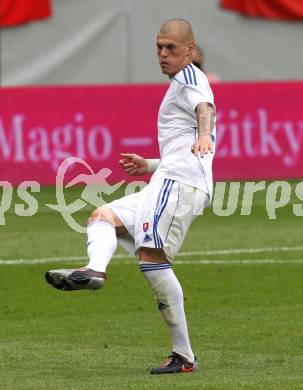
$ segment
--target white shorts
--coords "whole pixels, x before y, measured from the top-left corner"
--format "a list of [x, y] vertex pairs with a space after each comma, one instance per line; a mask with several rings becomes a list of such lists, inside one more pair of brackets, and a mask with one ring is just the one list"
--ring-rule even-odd
[[124, 225], [129, 234], [118, 237], [118, 242], [131, 254], [135, 255], [139, 247], [159, 248], [163, 249], [169, 261], [172, 261], [174, 257], [180, 248], [191, 223], [209, 204], [209, 198], [207, 194], [200, 190], [174, 180], [168, 179], [159, 179], [151, 182], [141, 191], [121, 198], [105, 205], [115, 213]]

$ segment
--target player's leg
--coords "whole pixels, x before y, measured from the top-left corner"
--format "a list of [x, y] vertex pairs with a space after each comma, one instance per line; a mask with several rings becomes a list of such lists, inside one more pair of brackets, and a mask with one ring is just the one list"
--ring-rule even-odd
[[[171, 333], [173, 348], [173, 352], [169, 359], [164, 366], [151, 370], [152, 374], [184, 372], [194, 371], [197, 367], [197, 363], [191, 348], [184, 309], [184, 300], [182, 288], [173, 270], [170, 262], [182, 244], [186, 233], [193, 219], [197, 208], [195, 205], [193, 189], [171, 180], [165, 180], [162, 186], [158, 186], [158, 191], [153, 187], [149, 197], [149, 203], [145, 202], [145, 207], [138, 212], [136, 227], [136, 246], [140, 261], [140, 269], [153, 291], [160, 311]], [[203, 208], [203, 202], [198, 199], [198, 209]], [[142, 235], [142, 226], [144, 231]]]
[[141, 247], [138, 252], [140, 260], [140, 269], [145, 278], [148, 282], [154, 293], [158, 308], [162, 316], [170, 331], [172, 340], [172, 348], [173, 352], [169, 359], [163, 367], [156, 368], [151, 371], [152, 374], [173, 373], [193, 371], [196, 367], [196, 363], [194, 355], [191, 348], [184, 309], [184, 300], [182, 288], [174, 272], [170, 263], [168, 262], [163, 249], [154, 249]]
[[88, 221], [87, 234], [88, 238], [87, 245], [87, 251], [89, 259], [89, 263], [86, 267], [78, 269], [67, 269], [51, 270], [46, 273], [46, 281], [57, 289], [65, 290], [96, 289], [103, 287], [106, 279], [106, 269], [117, 247], [117, 235], [124, 235], [127, 231], [123, 224], [114, 211], [104, 206], [93, 211]]
[[117, 236], [122, 235], [127, 233], [127, 231], [123, 224], [114, 211], [104, 205], [103, 207], [98, 208], [93, 212], [88, 220], [87, 233], [87, 253], [89, 258], [89, 262], [86, 268], [105, 274], [108, 265], [117, 247]]

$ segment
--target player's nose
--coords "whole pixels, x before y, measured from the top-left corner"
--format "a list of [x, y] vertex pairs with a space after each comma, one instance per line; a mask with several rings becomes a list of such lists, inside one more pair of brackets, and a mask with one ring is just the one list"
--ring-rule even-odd
[[166, 48], [162, 48], [159, 52], [159, 56], [162, 60], [163, 59], [167, 57], [167, 52]]

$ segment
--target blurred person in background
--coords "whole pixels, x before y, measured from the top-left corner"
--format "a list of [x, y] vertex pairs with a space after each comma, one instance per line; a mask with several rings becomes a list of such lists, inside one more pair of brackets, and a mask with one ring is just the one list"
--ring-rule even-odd
[[207, 76], [209, 83], [217, 83], [221, 81], [220, 76], [215, 73], [208, 73], [205, 68], [205, 58], [204, 53], [201, 47], [200, 46], [196, 46], [194, 49], [192, 59], [192, 63], [196, 66]]

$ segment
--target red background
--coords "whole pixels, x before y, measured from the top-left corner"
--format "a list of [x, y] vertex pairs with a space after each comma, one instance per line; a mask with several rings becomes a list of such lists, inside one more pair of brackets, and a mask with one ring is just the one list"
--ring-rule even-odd
[[222, 7], [230, 9], [252, 16], [263, 17], [271, 19], [303, 19], [303, 5], [302, 0], [221, 0]]
[[0, 0], [0, 26], [6, 26], [6, 27], [29, 22], [34, 20], [41, 19], [51, 16], [51, 4], [50, 0]]

